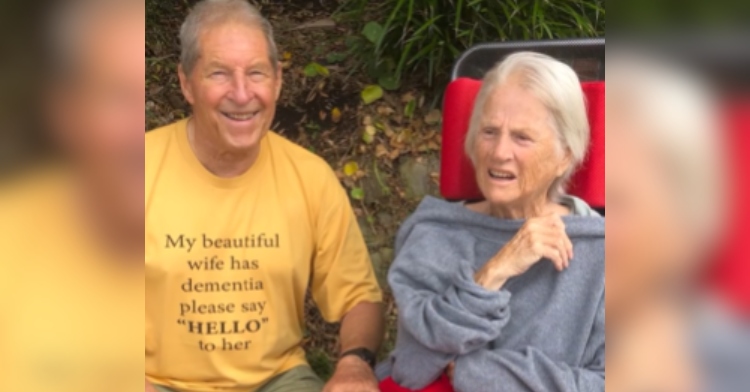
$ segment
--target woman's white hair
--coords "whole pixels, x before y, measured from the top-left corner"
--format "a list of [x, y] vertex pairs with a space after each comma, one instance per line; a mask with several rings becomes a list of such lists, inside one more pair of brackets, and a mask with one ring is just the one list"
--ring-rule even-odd
[[[697, 229], [699, 240], [709, 243], [719, 235], [725, 216], [726, 179], [725, 174], [726, 163], [722, 158], [724, 143], [716, 96], [711, 86], [697, 74], [680, 63], [671, 60], [633, 52], [613, 54], [608, 64], [607, 121], [624, 121], [626, 126], [611, 128], [634, 134], [644, 141], [643, 150], [655, 153], [666, 180], [673, 192], [675, 206], [679, 208], [688, 225]], [[608, 128], [607, 133], [616, 132]]]
[[491, 69], [485, 76], [475, 102], [465, 142], [465, 153], [476, 164], [475, 144], [487, 99], [493, 94], [497, 87], [501, 87], [512, 78], [538, 98], [549, 111], [553, 128], [557, 134], [561, 153], [569, 150], [572, 160], [571, 165], [565, 173], [554, 181], [548, 192], [548, 196], [552, 201], [563, 194], [571, 175], [585, 158], [590, 138], [590, 132], [585, 99], [578, 76], [572, 68], [562, 62], [544, 54], [532, 52], [517, 52], [510, 55]]

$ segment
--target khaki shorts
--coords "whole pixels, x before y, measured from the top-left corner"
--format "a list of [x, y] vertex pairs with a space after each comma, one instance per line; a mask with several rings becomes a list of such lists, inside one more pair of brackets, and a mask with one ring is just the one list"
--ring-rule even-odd
[[[323, 382], [312, 370], [309, 366], [300, 366], [291, 369], [275, 377], [255, 392], [321, 392], [324, 386]], [[174, 391], [162, 386], [155, 386], [159, 392], [174, 392]]]

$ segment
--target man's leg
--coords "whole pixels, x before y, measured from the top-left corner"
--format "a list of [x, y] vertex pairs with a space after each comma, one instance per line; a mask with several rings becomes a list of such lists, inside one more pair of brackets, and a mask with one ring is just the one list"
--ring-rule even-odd
[[309, 366], [299, 366], [279, 375], [275, 377], [268, 383], [259, 389], [258, 392], [321, 392], [324, 386], [323, 382], [312, 370]]
[[159, 392], [174, 392], [174, 391], [165, 387], [157, 385], [154, 385], [155, 389]]

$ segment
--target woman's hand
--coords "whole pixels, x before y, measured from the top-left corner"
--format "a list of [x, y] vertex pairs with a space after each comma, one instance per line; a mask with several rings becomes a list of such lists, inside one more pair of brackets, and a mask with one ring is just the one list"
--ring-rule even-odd
[[569, 266], [569, 262], [573, 257], [573, 246], [565, 231], [565, 226], [559, 214], [552, 213], [547, 215], [528, 219], [512, 239], [475, 274], [475, 282], [489, 290], [499, 290], [509, 278], [523, 274], [533, 265], [543, 258], [550, 259], [557, 269], [561, 271]]
[[451, 362], [447, 367], [445, 371], [445, 373], [452, 385], [453, 382], [455, 367], [455, 362]]

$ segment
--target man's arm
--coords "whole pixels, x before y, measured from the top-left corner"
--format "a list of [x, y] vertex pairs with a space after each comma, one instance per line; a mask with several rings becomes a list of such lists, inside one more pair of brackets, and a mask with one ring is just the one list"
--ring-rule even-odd
[[341, 354], [353, 349], [362, 347], [366, 348], [374, 353], [378, 352], [384, 336], [384, 324], [383, 307], [381, 303], [361, 302], [349, 311], [342, 321], [340, 331]]
[[[376, 354], [381, 344], [384, 333], [384, 320], [382, 303], [360, 302], [346, 314], [341, 323], [340, 333], [341, 353], [358, 348], [365, 348]], [[369, 364], [356, 355], [347, 355], [338, 361], [334, 375], [326, 385], [324, 392], [378, 392], [377, 381]]]

